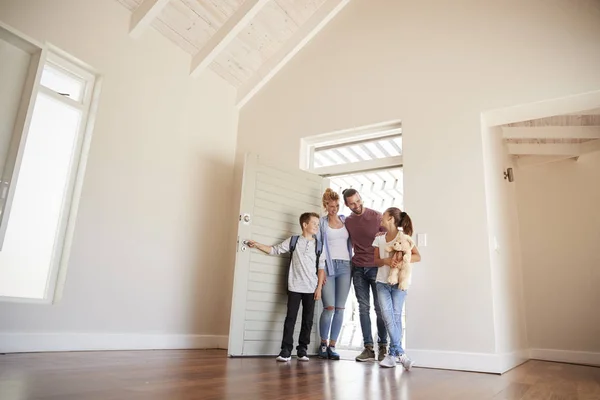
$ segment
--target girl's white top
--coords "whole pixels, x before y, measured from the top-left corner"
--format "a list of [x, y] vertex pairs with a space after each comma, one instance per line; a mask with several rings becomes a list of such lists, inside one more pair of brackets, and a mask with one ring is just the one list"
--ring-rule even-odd
[[[377, 237], [376, 237], [372, 245], [375, 248], [379, 248], [379, 255], [382, 259], [390, 257], [390, 253], [386, 249], [387, 246], [393, 244], [393, 239], [390, 243], [386, 241], [386, 235], [382, 235]], [[377, 282], [386, 283], [387, 285], [387, 279], [389, 275], [390, 270], [390, 266], [386, 265], [378, 268], [376, 279]], [[410, 286], [411, 280], [411, 276], [410, 275], [408, 283]]]

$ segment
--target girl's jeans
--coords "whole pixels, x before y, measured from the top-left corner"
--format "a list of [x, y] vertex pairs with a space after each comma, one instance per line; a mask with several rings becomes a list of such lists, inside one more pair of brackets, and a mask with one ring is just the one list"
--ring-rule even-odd
[[398, 356], [404, 354], [404, 350], [401, 346], [403, 330], [401, 317], [404, 304], [406, 298], [407, 292], [399, 289], [397, 285], [393, 285], [377, 282], [376, 284], [379, 304], [383, 319], [385, 323], [390, 340], [390, 345], [388, 354], [392, 356]]

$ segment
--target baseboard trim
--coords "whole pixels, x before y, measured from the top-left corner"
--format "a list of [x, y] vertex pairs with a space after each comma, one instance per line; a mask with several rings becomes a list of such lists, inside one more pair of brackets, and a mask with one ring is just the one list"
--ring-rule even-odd
[[428, 350], [414, 350], [412, 349], [407, 352], [415, 362], [415, 367], [453, 370], [484, 373], [502, 374], [528, 360], [529, 351], [525, 350], [502, 354], [488, 353], [476, 353]]
[[600, 366], [600, 352], [569, 351], [567, 350], [541, 349], [531, 349], [529, 355], [531, 359], [546, 361], [561, 362], [586, 365]]
[[185, 349], [228, 349], [228, 335], [200, 335], [178, 334], [146, 334], [80, 333], [0, 333], [0, 353], [39, 352], [74, 351], [131, 350]]

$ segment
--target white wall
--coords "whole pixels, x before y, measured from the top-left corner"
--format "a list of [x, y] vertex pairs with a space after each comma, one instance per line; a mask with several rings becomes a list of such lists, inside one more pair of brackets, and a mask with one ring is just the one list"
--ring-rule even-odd
[[503, 360], [508, 363], [507, 368], [511, 368], [515, 364], [526, 360], [528, 350], [523, 292], [523, 281], [521, 261], [521, 247], [516, 199], [516, 184], [504, 178], [504, 172], [509, 168], [516, 168], [503, 140], [501, 128], [484, 128], [482, 133], [486, 194], [492, 288], [492, 296], [494, 316], [496, 352], [509, 358]]
[[[116, 342], [126, 347], [212, 346], [226, 344], [226, 340], [204, 335], [226, 335], [228, 329], [234, 247], [230, 242], [230, 226], [227, 222], [232, 205], [231, 197], [237, 122], [234, 89], [209, 71], [197, 80], [189, 78], [189, 56], [151, 29], [136, 41], [128, 37], [130, 12], [116, 1], [82, 0], [29, 1], [5, 0], [0, 3], [1, 20], [39, 41], [48, 41], [96, 68], [103, 76], [103, 85], [75, 234], [67, 280], [62, 301], [52, 306], [0, 303], [0, 346], [26, 347], [29, 342], [41, 347], [41, 339], [55, 338], [55, 348], [69, 343], [69, 348], [109, 347]], [[42, 333], [60, 334], [46, 337]]]
[[582, 156], [577, 162], [571, 160], [519, 169], [516, 174], [518, 205], [522, 247], [528, 338], [530, 345], [538, 355], [548, 354], [548, 350], [557, 350], [596, 353], [595, 360], [600, 364], [600, 253], [598, 249], [600, 238], [600, 153]]
[[[489, 355], [515, 346], [496, 340], [493, 293], [483, 163], [480, 115], [482, 111], [600, 89], [600, 50], [597, 40], [600, 35], [600, 12], [593, 2], [581, 1], [511, 0], [500, 3], [466, 0], [456, 3], [429, 0], [420, 2], [408, 1], [354, 0], [250, 102], [241, 111], [237, 150], [257, 152], [281, 162], [282, 166], [297, 167], [300, 137], [402, 118], [404, 138], [405, 207], [415, 221], [416, 231], [428, 233], [428, 247], [422, 248], [423, 262], [415, 268], [414, 284], [407, 302], [409, 349], [423, 364], [479, 368], [488, 363]], [[453, 352], [471, 353], [466, 359], [460, 359]]]

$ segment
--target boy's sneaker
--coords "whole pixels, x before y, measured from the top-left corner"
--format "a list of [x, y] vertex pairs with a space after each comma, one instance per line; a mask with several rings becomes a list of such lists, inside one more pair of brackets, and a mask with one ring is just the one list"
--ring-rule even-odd
[[367, 345], [361, 354], [355, 358], [355, 360], [361, 362], [374, 361], [375, 359], [375, 354], [371, 345]]
[[335, 351], [335, 347], [329, 346], [327, 349], [328, 358], [332, 360], [340, 360], [340, 355]]
[[321, 344], [320, 348], [319, 346], [318, 358], [325, 359], [329, 358], [328, 349], [328, 348], [325, 344]]
[[309, 361], [309, 357], [307, 355], [307, 350], [303, 348], [299, 348], [297, 351], [297, 355], [298, 361]]
[[412, 367], [414, 363], [406, 354], [403, 354], [397, 357], [397, 361], [402, 364], [405, 369], [405, 370], [409, 371]]
[[384, 359], [387, 354], [387, 346], [383, 344], [380, 344], [378, 347], [378, 361], [380, 362], [384, 360]]
[[286, 349], [282, 349], [277, 358], [276, 357], [276, 361], [281, 362], [286, 362], [290, 361], [291, 357], [291, 353], [290, 351]]
[[382, 367], [388, 368], [392, 368], [396, 367], [396, 357], [388, 354], [380, 361], [379, 365]]

